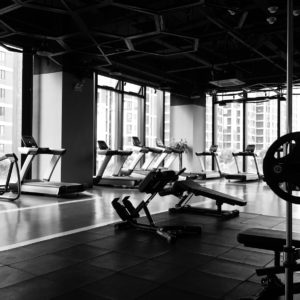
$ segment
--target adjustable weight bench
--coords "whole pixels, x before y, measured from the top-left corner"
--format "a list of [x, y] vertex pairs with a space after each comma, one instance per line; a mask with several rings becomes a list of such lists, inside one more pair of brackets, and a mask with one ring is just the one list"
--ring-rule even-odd
[[[172, 213], [191, 213], [208, 215], [220, 217], [226, 219], [237, 217], [239, 214], [239, 210], [226, 211], [228, 210], [222, 210], [222, 205], [225, 203], [231, 205], [245, 206], [247, 203], [247, 201], [227, 194], [210, 189], [199, 184], [191, 180], [187, 180], [183, 181], [178, 181], [174, 183], [173, 187], [168, 192], [176, 196], [181, 200], [173, 207], [168, 210]], [[217, 209], [210, 209], [206, 208], [194, 207], [187, 204], [193, 196], [203, 196], [212, 199], [216, 201]]]
[[[171, 170], [163, 171], [155, 170], [150, 172], [140, 184], [139, 187], [139, 191], [150, 195], [147, 200], [142, 200], [135, 208], [129, 199], [129, 195], [123, 198], [115, 198], [112, 202], [113, 207], [122, 220], [122, 222], [115, 224], [115, 228], [118, 229], [132, 227], [142, 230], [153, 232], [164, 238], [169, 242], [174, 242], [178, 235], [185, 233], [201, 233], [201, 226], [174, 225], [170, 226], [157, 226], [154, 221], [148, 208], [149, 204], [158, 193], [164, 189], [166, 185], [177, 180], [180, 172], [177, 174]], [[144, 211], [147, 220], [149, 224], [141, 223], [138, 222], [141, 211]]]
[[[259, 276], [267, 276], [262, 279], [262, 283], [265, 287], [263, 291], [255, 299], [271, 299], [279, 295], [284, 295], [284, 285], [281, 281], [275, 274], [280, 274], [285, 272], [285, 267], [281, 264], [280, 259], [280, 255], [284, 252], [284, 248], [286, 244], [286, 232], [281, 230], [277, 230], [256, 228], [250, 228], [238, 234], [237, 238], [238, 242], [242, 244], [247, 247], [269, 250], [274, 252], [274, 266], [264, 268], [256, 269], [256, 274]], [[300, 233], [293, 233], [293, 239], [292, 243], [295, 248], [300, 248]], [[298, 284], [294, 284], [294, 293], [300, 293], [300, 283]], [[300, 266], [295, 264], [294, 271], [300, 271]]]

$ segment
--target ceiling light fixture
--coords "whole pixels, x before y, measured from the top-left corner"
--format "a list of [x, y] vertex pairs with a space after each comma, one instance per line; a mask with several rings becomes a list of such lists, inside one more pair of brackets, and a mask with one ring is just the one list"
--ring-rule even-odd
[[296, 17], [300, 15], [300, 9], [297, 9], [293, 11], [293, 15]]
[[268, 9], [269, 13], [274, 14], [278, 11], [279, 7], [277, 6], [272, 6], [268, 7]]
[[269, 17], [265, 20], [271, 25], [274, 24], [277, 20], [277, 18], [275, 17]]
[[233, 16], [237, 13], [233, 10], [229, 9], [227, 10], [230, 15]]

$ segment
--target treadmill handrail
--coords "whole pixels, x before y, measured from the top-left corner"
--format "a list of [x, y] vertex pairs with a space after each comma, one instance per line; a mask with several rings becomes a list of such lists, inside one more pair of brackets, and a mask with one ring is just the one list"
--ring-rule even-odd
[[109, 150], [111, 149], [107, 150], [102, 150], [98, 149], [97, 152], [97, 154], [102, 155], [117, 155], [118, 153], [118, 151], [116, 150]]
[[250, 152], [247, 151], [243, 152], [235, 152], [237, 153], [232, 152], [232, 155], [235, 156], [257, 156], [257, 154], [253, 152]]
[[195, 155], [198, 156], [211, 156], [216, 155], [217, 157], [218, 153], [216, 152], [209, 152], [206, 151], [202, 152], [195, 152]]
[[66, 151], [67, 150], [62, 148], [60, 149], [49, 148], [33, 147], [19, 147], [18, 149], [21, 154], [30, 155], [28, 154], [33, 155], [42, 154], [63, 155]]
[[29, 170], [34, 158], [39, 154], [47, 154], [52, 155], [49, 165], [49, 167], [45, 172], [43, 178], [44, 181], [50, 181], [52, 175], [57, 164], [61, 157], [66, 151], [66, 149], [54, 149], [50, 148], [30, 147], [19, 147], [18, 150], [19, 150], [21, 154], [25, 154], [26, 158], [23, 165], [21, 169], [20, 176], [21, 183], [24, 181], [25, 177]]

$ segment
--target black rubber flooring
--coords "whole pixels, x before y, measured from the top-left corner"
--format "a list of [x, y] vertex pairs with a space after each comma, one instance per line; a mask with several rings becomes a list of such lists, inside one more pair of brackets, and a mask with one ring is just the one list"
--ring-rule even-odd
[[203, 300], [214, 299], [238, 299], [256, 294], [261, 290], [260, 279], [255, 274], [255, 268], [265, 266], [272, 263], [273, 256], [271, 252], [246, 248], [238, 243], [236, 237], [239, 232], [249, 227], [279, 228], [284, 226], [284, 218], [263, 216], [254, 214], [241, 213], [238, 218], [224, 221], [211, 217], [196, 215], [182, 215], [170, 216], [167, 212], [154, 216], [160, 224], [173, 223], [202, 225], [202, 234], [183, 237], [179, 238], [175, 244], [169, 244], [163, 239], [153, 233], [145, 232], [132, 229], [115, 231], [114, 225], [99, 228], [34, 244], [0, 253], [0, 299], [20, 299], [24, 300], [47, 299], [67, 300], [88, 299], [118, 299], [122, 300], [133, 299], [143, 300], [148, 299], [170, 299], [174, 300], [199, 299]]

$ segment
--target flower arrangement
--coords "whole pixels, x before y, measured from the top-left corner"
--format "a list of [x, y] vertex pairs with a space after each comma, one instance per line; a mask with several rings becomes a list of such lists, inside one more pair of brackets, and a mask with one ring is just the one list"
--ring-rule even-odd
[[177, 149], [186, 151], [188, 149], [188, 145], [187, 140], [180, 139], [180, 141], [177, 141], [177, 142], [173, 140], [171, 144], [171, 146]]

